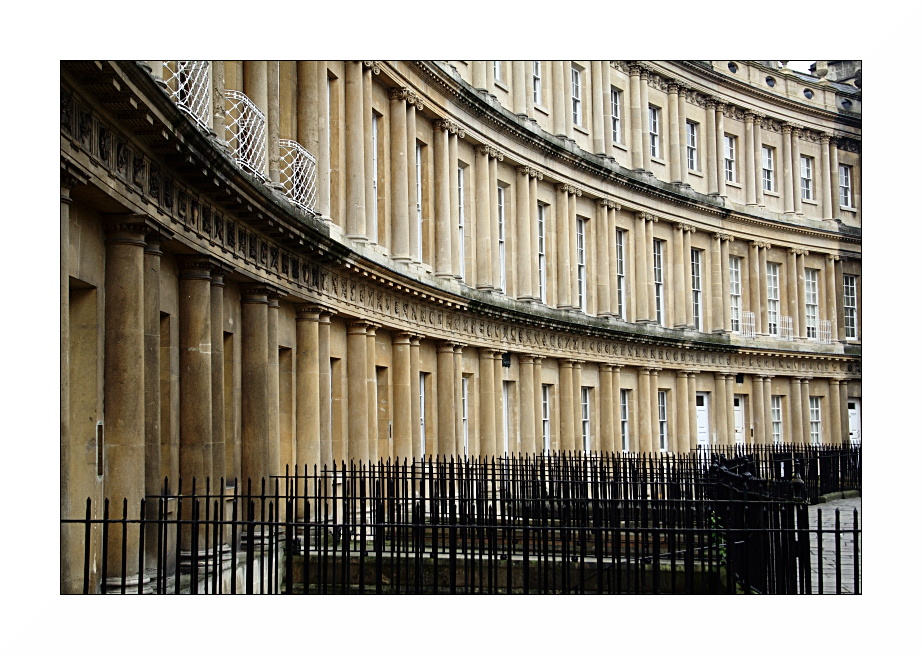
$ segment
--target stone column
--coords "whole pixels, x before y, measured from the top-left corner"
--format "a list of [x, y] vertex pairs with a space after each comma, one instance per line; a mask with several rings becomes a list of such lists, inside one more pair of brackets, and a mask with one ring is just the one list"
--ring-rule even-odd
[[497, 441], [495, 411], [494, 372], [493, 358], [494, 350], [482, 347], [479, 352], [480, 357], [479, 376], [480, 394], [479, 425], [480, 457], [489, 460], [497, 455], [496, 446]]
[[754, 315], [754, 333], [757, 335], [762, 334], [761, 308], [762, 304], [761, 297], [761, 287], [760, 282], [763, 272], [759, 268], [759, 242], [751, 242], [749, 245], [749, 299], [750, 309]]
[[574, 428], [574, 448], [581, 452], [584, 450], [582, 438], [581, 424], [582, 420], [581, 399], [582, 378], [581, 371], [581, 366], [583, 362], [580, 360], [574, 360], [573, 367], [573, 384], [574, 412], [573, 416]]
[[787, 314], [792, 317], [792, 327], [793, 335], [798, 336], [800, 335], [799, 323], [798, 298], [799, 291], [797, 265], [797, 249], [791, 247], [787, 252], [787, 263], [784, 271], [787, 287]]
[[[618, 288], [617, 249], [618, 214], [621, 208], [620, 204], [609, 202], [607, 234], [608, 238], [608, 249], [607, 264], [609, 272], [610, 310], [612, 315], [616, 315], [623, 320], [627, 320], [627, 282], [625, 282], [624, 315], [620, 315]], [[626, 239], [624, 244], [625, 254], [624, 268], [626, 274], [630, 266], [627, 260], [628, 252], [628, 243]]]
[[568, 112], [567, 101], [569, 97], [566, 93], [566, 88], [569, 81], [570, 70], [565, 70], [565, 62], [556, 59], [552, 64], [553, 74], [551, 99], [553, 104], [552, 110], [553, 126], [553, 133], [558, 137], [566, 138], [568, 133], [567, 125], [571, 123]]
[[[679, 161], [680, 183], [684, 185], [688, 184], [687, 130], [686, 99], [687, 89], [680, 85], [678, 91], [678, 97], [677, 101], [678, 109], [678, 127], [679, 149]], [[701, 136], [699, 135], [698, 143], [701, 144]]]
[[[529, 251], [532, 262], [530, 266], [531, 276], [531, 289], [533, 298], [536, 302], [540, 302], [540, 273], [537, 260], [538, 238], [538, 181], [543, 179], [543, 174], [532, 168], [529, 177], [530, 218], [529, 222], [530, 228], [530, 246]], [[545, 274], [547, 278], [547, 264], [549, 260], [549, 249], [547, 237], [549, 219], [548, 212], [545, 211]]]
[[348, 445], [346, 458], [360, 462], [367, 462], [369, 457], [367, 378], [367, 322], [357, 321], [348, 324], [347, 338], [348, 404]]
[[526, 95], [528, 91], [528, 87], [526, 79], [526, 62], [523, 60], [512, 60], [512, 73], [513, 77], [512, 82], [513, 112], [520, 116], [527, 116], [526, 101]]
[[765, 434], [765, 415], [764, 392], [763, 384], [765, 376], [759, 375], [752, 375], [752, 415], [751, 419], [754, 429], [754, 434], [753, 443], [763, 445], [766, 443]]
[[361, 61], [344, 61], [345, 77], [345, 153], [346, 183], [345, 217], [346, 235], [356, 241], [367, 242], [365, 180], [364, 124], [365, 120], [364, 99]]
[[[614, 154], [614, 138], [612, 121], [611, 86], [611, 64], [610, 60], [604, 60], [600, 62], [600, 68], [601, 78], [594, 78], [594, 84], [601, 87], [602, 102], [603, 150], [599, 153], [612, 158]], [[601, 80], [597, 84], [596, 80]]]
[[831, 137], [829, 142], [830, 174], [830, 178], [829, 183], [832, 208], [831, 219], [841, 220], [842, 216], [839, 192], [839, 186], [840, 182], [839, 175], [838, 147], [837, 145], [838, 141], [835, 137]]
[[648, 87], [648, 71], [642, 69], [640, 79], [640, 89], [642, 144], [642, 150], [644, 170], [648, 172], [652, 172], [651, 158], [651, 145], [649, 111]]
[[488, 290], [493, 288], [492, 275], [492, 253], [490, 200], [492, 196], [489, 163], [489, 154], [491, 150], [488, 146], [480, 146], [477, 150], [475, 172], [476, 176], [475, 197], [476, 223], [476, 284], [478, 289]]
[[614, 434], [615, 442], [613, 449], [617, 452], [622, 450], [622, 445], [620, 441], [620, 426], [621, 372], [623, 366], [619, 364], [614, 364], [612, 368], [612, 428]]
[[531, 355], [521, 354], [519, 358], [520, 402], [520, 417], [521, 449], [523, 453], [531, 455], [537, 452], [536, 448], [535, 431], [536, 426], [535, 422], [534, 359]]
[[461, 261], [463, 244], [461, 243], [459, 231], [460, 215], [459, 167], [458, 148], [458, 140], [464, 137], [464, 131], [452, 122], [449, 127], [449, 158], [450, 222], [449, 231], [450, 237], [451, 269], [453, 277], [458, 280], [462, 280], [461, 274], [463, 262]]
[[649, 311], [650, 305], [649, 292], [648, 288], [650, 276], [648, 269], [647, 239], [646, 235], [647, 229], [646, 220], [649, 215], [643, 212], [635, 212], [634, 255], [636, 275], [633, 285], [636, 299], [636, 309], [635, 322], [648, 322], [652, 319]]
[[[682, 260], [685, 279], [684, 286], [686, 323], [690, 328], [694, 328], [694, 309], [692, 291], [691, 252], [691, 234], [695, 232], [697, 228], [684, 224], [683, 229], [684, 236], [682, 254]], [[699, 255], [700, 268], [699, 273], [699, 282], [702, 288], [701, 300], [699, 309], [701, 321], [701, 330], [704, 330], [706, 312], [704, 300], [704, 273], [705, 269], [704, 252], [702, 251]]]
[[[464, 442], [462, 412], [463, 348], [463, 344], [454, 343], [453, 348], [454, 395], [456, 405], [454, 413], [455, 420], [454, 431], [454, 453], [459, 457], [464, 457]], [[468, 411], [470, 407], [470, 398], [468, 398]], [[470, 412], [468, 419], [470, 423]]]
[[[812, 378], [809, 376], [802, 378], [801, 389], [801, 394], [802, 420], [804, 428], [804, 443], [809, 444], [810, 442], [810, 436], [809, 427], [810, 423], [809, 408], [810, 383], [809, 382]], [[823, 443], [823, 435], [821, 432], [820, 437], [820, 443]]]
[[[210, 307], [211, 315], [211, 379], [212, 401], [212, 478], [212, 489], [219, 488], [222, 478], [229, 478], [226, 458], [225, 435], [225, 394], [224, 377], [225, 373], [224, 362], [224, 275], [230, 271], [218, 264], [211, 269]], [[159, 375], [159, 363], [153, 375]], [[159, 325], [159, 307], [157, 319]]]
[[[576, 270], [577, 264], [577, 242], [576, 223], [577, 219], [576, 200], [582, 193], [580, 189], [575, 189], [571, 187], [568, 193], [568, 213], [567, 228], [569, 232], [569, 259], [572, 267], [566, 271], [569, 276], [571, 304], [575, 309], [580, 309], [579, 292], [579, 283]], [[585, 252], [587, 252], [588, 236], [584, 230], [584, 244]]]
[[[145, 445], [144, 461], [145, 465], [145, 495], [157, 495], [163, 492], [163, 478], [161, 474], [161, 447], [160, 340], [160, 290], [161, 284], [160, 273], [162, 252], [159, 245], [168, 237], [158, 232], [152, 232], [146, 235], [146, 244], [144, 250], [144, 380], [145, 415], [144, 439]], [[66, 351], [62, 351], [62, 360]], [[62, 321], [66, 317], [62, 313]]]
[[330, 149], [330, 113], [329, 80], [327, 72], [327, 64], [324, 59], [315, 63], [318, 104], [318, 138], [319, 142], [317, 167], [318, 171], [318, 208], [324, 221], [332, 221], [331, 216]]
[[[376, 192], [373, 178], [374, 174], [374, 150], [372, 130], [372, 74], [381, 72], [375, 61], [362, 61], [362, 127], [364, 162], [364, 182], [366, 217], [366, 236], [369, 242], [378, 243], [377, 225], [375, 223], [375, 209], [377, 202]], [[383, 177], [383, 167], [380, 177]]]
[[783, 123], [781, 128], [782, 134], [782, 179], [784, 199], [784, 214], [789, 216], [794, 214], [794, 197], [798, 190], [794, 183], [795, 177], [792, 156], [792, 128], [790, 124]]
[[805, 434], [803, 418], [804, 415], [801, 402], [802, 396], [801, 385], [803, 378], [799, 377], [792, 377], [790, 394], [791, 404], [791, 412], [790, 423], [792, 427], [792, 442], [796, 444], [804, 444], [808, 439], [805, 441], [804, 434]]
[[379, 458], [378, 449], [378, 431], [377, 427], [378, 421], [377, 375], [376, 366], [376, 333], [377, 325], [369, 323], [366, 332], [366, 367], [368, 433], [368, 461], [376, 462]]
[[648, 407], [651, 412], [651, 432], [652, 452], [660, 452], [658, 429], [658, 373], [661, 369], [658, 367], [651, 367], [650, 372], [650, 403]]
[[839, 404], [841, 435], [841, 443], [848, 445], [850, 442], [849, 425], [848, 408], [848, 379], [841, 379], [839, 382]]
[[797, 215], [803, 215], [802, 194], [800, 186], [800, 138], [802, 135], [802, 129], [798, 127], [793, 127], [792, 130], [791, 164], [793, 173], [793, 185], [792, 185], [794, 205], [794, 213]]
[[414, 456], [412, 438], [412, 429], [411, 406], [413, 401], [411, 389], [410, 334], [406, 332], [395, 332], [392, 337], [394, 370], [393, 379], [394, 418], [393, 429], [394, 451], [395, 460], [410, 459]]
[[[727, 392], [726, 397], [728, 411], [727, 416], [728, 423], [727, 428], [727, 444], [730, 445], [734, 444], [735, 438], [735, 424], [734, 407], [735, 385], [735, 376], [732, 374], [727, 374], [725, 382]], [[744, 432], [744, 444], [748, 441]]]
[[[673, 273], [671, 277], [672, 286], [673, 316], [674, 327], [683, 328], [691, 327], [691, 315], [687, 313], [687, 303], [691, 298], [690, 285], [686, 281], [685, 252], [687, 248], [685, 244], [685, 229], [691, 227], [683, 224], [674, 224], [672, 249]], [[687, 274], [690, 276], [690, 269]]]
[[758, 306], [757, 320], [759, 327], [759, 333], [763, 335], [768, 334], [768, 310], [767, 306], [768, 302], [767, 273], [767, 251], [771, 248], [771, 244], [763, 242], [758, 243], [758, 253], [759, 257], [758, 262], [758, 279], [760, 304]]
[[330, 349], [330, 330], [332, 311], [322, 307], [318, 324], [318, 342], [319, 392], [320, 396], [318, 413], [320, 424], [320, 465], [330, 467], [334, 466], [332, 444], [332, 418], [331, 414], [332, 404], [331, 394], [332, 390]]
[[728, 404], [727, 397], [727, 386], [726, 382], [727, 374], [720, 372], [714, 372], [715, 392], [714, 398], [715, 420], [715, 433], [713, 441], [709, 438], [709, 442], [713, 444], [723, 444], [732, 443], [733, 439], [732, 434], [727, 435], [727, 429], [731, 421], [728, 418], [728, 407], [732, 405], [732, 399]]
[[828, 380], [829, 386], [828, 400], [829, 414], [829, 431], [824, 434], [824, 443], [832, 443], [836, 444], [848, 441], [847, 433], [843, 440], [842, 419], [840, 407], [839, 379], [832, 378]]
[[[243, 63], [243, 91], [264, 115], [268, 117], [269, 103], [268, 76], [268, 61], [246, 60]], [[268, 131], [264, 137], [262, 146], [268, 150]], [[267, 163], [261, 173], [268, 176], [268, 156]]]
[[803, 285], [805, 278], [805, 256], [809, 254], [807, 250], [799, 249], [797, 260], [798, 292], [798, 303], [796, 316], [796, 320], [798, 327], [798, 336], [802, 339], [807, 339], [806, 328], [805, 293]]
[[560, 403], [560, 450], [564, 452], [572, 452], [575, 448], [574, 424], [573, 419], [574, 415], [573, 400], [573, 360], [561, 359], [559, 363], [560, 389], [559, 397]]
[[[696, 371], [688, 370], [688, 394], [685, 401], [689, 409], [687, 427], [689, 438], [688, 449], [694, 450], [697, 443], [697, 405], [696, 401], [697, 393], [697, 386]], [[710, 444], [710, 434], [708, 434], [708, 441]]]
[[613, 411], [617, 403], [614, 399], [612, 384], [612, 363], [599, 363], [599, 398], [597, 416], [598, 451], [609, 453], [615, 451], [615, 433], [617, 422]]
[[755, 180], [755, 171], [753, 167], [754, 157], [754, 149], [753, 126], [755, 117], [753, 113], [747, 112], [744, 117], [744, 146], [742, 155], [738, 158], [745, 185], [746, 206], [754, 206], [756, 203]]
[[225, 102], [225, 78], [224, 61], [213, 60], [210, 67], [211, 71], [212, 121], [212, 128], [215, 134], [217, 140], [223, 147], [226, 143], [226, 132], [225, 115], [226, 111]]
[[820, 133], [821, 170], [817, 178], [817, 185], [820, 196], [822, 213], [821, 215], [824, 220], [831, 220], [834, 218], [832, 206], [833, 198], [831, 184], [830, 157], [829, 151], [830, 141], [830, 136], [826, 133]]
[[573, 140], [573, 128], [574, 124], [571, 99], [573, 94], [572, 75], [572, 65], [571, 61], [563, 61], [562, 66], [563, 94], [565, 106], [565, 118], [564, 122], [566, 138], [572, 142]]
[[434, 273], [438, 277], [453, 277], [451, 266], [451, 233], [452, 229], [451, 220], [451, 177], [449, 169], [448, 126], [448, 121], [442, 120], [436, 120], [433, 124], [434, 166], [435, 234]]
[[212, 446], [211, 333], [210, 311], [211, 307], [210, 274], [213, 263], [209, 258], [195, 256], [180, 259], [179, 301], [180, 419], [180, 442], [179, 453], [180, 475], [189, 490], [194, 480], [197, 484], [197, 490], [202, 491], [212, 472]]
[[654, 440], [651, 425], [652, 417], [656, 415], [651, 413], [651, 388], [650, 373], [652, 369], [649, 367], [640, 367], [638, 370], [639, 375], [638, 384], [639, 389], [638, 408], [639, 419], [638, 447], [638, 451], [648, 453], [653, 452]]
[[766, 444], [773, 444], [772, 415], [771, 409], [772, 387], [772, 376], [764, 376], [763, 381], [764, 424], [764, 436]]
[[396, 261], [410, 261], [410, 188], [408, 176], [410, 168], [410, 156], [407, 139], [407, 117], [406, 100], [410, 92], [406, 89], [399, 88], [389, 90], [390, 149], [391, 193], [391, 241], [390, 246], [391, 258]]
[[268, 482], [269, 470], [269, 415], [268, 394], [269, 378], [268, 363], [268, 288], [254, 285], [241, 287], [242, 318], [241, 369], [242, 478], [244, 486], [249, 479], [257, 490], [263, 478]]
[[268, 363], [268, 406], [269, 428], [269, 470], [271, 476], [280, 475], [283, 471], [281, 464], [280, 394], [279, 371], [278, 333], [279, 293], [273, 290], [268, 295], [267, 349]]
[[678, 97], [679, 87], [676, 83], [669, 83], [667, 86], [667, 99], [669, 119], [669, 169], [670, 181], [674, 183], [681, 183], [682, 179], [682, 162], [683, 158], [680, 152], [679, 133], [680, 129], [679, 118], [679, 101]]
[[688, 452], [691, 442], [691, 438], [688, 430], [690, 424], [688, 395], [689, 397], [688, 371], [676, 371], [677, 380], [676, 390], [677, 424], [675, 432], [676, 436], [675, 452]]
[[[603, 106], [608, 87], [602, 84], [602, 60], [592, 60], [590, 66], [591, 84], [589, 86], [592, 92], [591, 118], [593, 152], [601, 156], [606, 155], [605, 140], [605, 132], [603, 122], [604, 111]], [[607, 61], [603, 64], [608, 65]]]
[[726, 184], [726, 174], [724, 168], [725, 149], [724, 148], [724, 115], [725, 103], [717, 102], [715, 110], [715, 130], [714, 134], [716, 150], [717, 166], [717, 183], [718, 195], [722, 197], [727, 197]]
[[279, 139], [280, 127], [279, 78], [279, 60], [268, 60], [267, 65], [267, 89], [268, 93], [267, 118], [268, 172], [271, 182], [276, 185], [280, 183], [279, 161], [280, 157]]
[[410, 335], [410, 382], [411, 404], [410, 408], [411, 418], [412, 456], [414, 458], [420, 457], [422, 448], [421, 436], [420, 391], [420, 362], [419, 353], [420, 337], [416, 335]]
[[831, 327], [830, 335], [832, 340], [838, 340], [837, 302], [835, 264], [840, 258], [835, 255], [827, 255], [825, 259], [825, 265], [824, 269], [825, 279], [825, 311], [827, 319], [830, 321]]
[[531, 236], [531, 208], [535, 201], [530, 199], [530, 177], [531, 169], [527, 167], [519, 167], [516, 179], [516, 253], [517, 274], [516, 287], [519, 300], [533, 300], [535, 296], [532, 287], [532, 270], [533, 263]]
[[417, 168], [416, 110], [423, 110], [423, 102], [413, 94], [409, 94], [407, 106], [407, 151], [408, 187], [408, 217], [410, 253], [411, 260], [418, 263], [422, 261], [422, 251], [420, 231], [418, 223], [417, 200]]
[[[279, 96], [279, 139], [286, 139], [297, 140], [297, 94], [298, 90], [297, 75], [297, 62], [293, 60], [283, 60], [278, 62], [279, 74], [278, 92]], [[316, 153], [316, 149], [313, 145], [309, 147], [302, 143], [312, 153]]]
[[437, 347], [437, 395], [438, 427], [437, 442], [432, 450], [439, 455], [449, 456], [455, 454], [454, 445], [455, 413], [454, 372], [454, 344], [450, 342], [441, 342]]
[[[502, 160], [498, 153], [494, 156], [493, 150], [489, 164], [490, 194], [490, 224], [489, 237], [493, 254], [491, 259], [493, 267], [492, 272], [492, 288], [497, 291], [502, 291], [502, 274], [501, 267], [502, 263], [499, 256], [499, 221], [498, 198], [498, 160]], [[503, 207], [506, 212], [507, 207]]]
[[[503, 405], [503, 387], [502, 354], [500, 351], [494, 351], [494, 393], [496, 448], [497, 455], [503, 455], [507, 454], [504, 450], [503, 446], [505, 425], [502, 409]], [[510, 434], [509, 447], [511, 452], [513, 445], [512, 435]]]
[[721, 257], [722, 283], [723, 291], [721, 295], [723, 310], [723, 319], [725, 332], [732, 332], [731, 311], [731, 304], [729, 298], [730, 282], [729, 259], [729, 242], [733, 241], [734, 237], [727, 235], [721, 235], [721, 239], [727, 242], [722, 247]]
[[296, 409], [296, 437], [295, 460], [298, 473], [303, 474], [306, 465], [309, 474], [313, 472], [313, 467], [321, 465], [320, 416], [319, 410], [320, 400], [320, 377], [319, 324], [321, 308], [309, 305], [298, 305], [296, 316], [296, 386], [297, 390]]
[[606, 199], [599, 199], [596, 204], [596, 212], [594, 238], [596, 247], [594, 256], [596, 288], [596, 313], [600, 316], [612, 316], [611, 293], [610, 286], [611, 282], [610, 261], [609, 257], [611, 241], [609, 237], [609, 231], [611, 227], [611, 222], [609, 218], [609, 208], [615, 204], [611, 201]]
[[717, 104], [714, 99], [707, 99], [705, 104], [706, 108], [706, 136], [704, 140], [706, 144], [707, 162], [707, 184], [708, 194], [713, 195], [719, 195], [719, 181], [722, 172], [718, 165], [718, 154], [720, 151], [720, 142], [718, 138], [716, 123], [716, 114], [715, 109]]
[[487, 62], [482, 60], [476, 60], [471, 62], [472, 72], [472, 85], [475, 89], [482, 90], [486, 90], [486, 76], [487, 78], [486, 68]]
[[643, 132], [646, 123], [642, 117], [642, 112], [648, 110], [641, 103], [641, 84], [646, 85], [646, 79], [641, 80], [641, 66], [629, 66], [630, 86], [631, 150], [631, 165], [634, 170], [640, 170], [644, 169], [646, 159], [644, 153], [649, 153], [648, 145], [645, 147]]
[[565, 184], [556, 184], [556, 206], [555, 210], [557, 226], [557, 307], [561, 309], [571, 309], [575, 303], [571, 295], [571, 289], [570, 234], [571, 230], [569, 204], [569, 194], [571, 187]]
[[[655, 279], [653, 273], [653, 242], [654, 240], [652, 223], [658, 222], [658, 218], [650, 214], [645, 214], [645, 220], [649, 222], [645, 231], [645, 243], [642, 248], [646, 253], [649, 258], [645, 271], [646, 281], [646, 285], [645, 294], [648, 302], [647, 313], [650, 322], [656, 323]], [[663, 308], [664, 317], [665, 319], [665, 304]], [[664, 256], [664, 263], [668, 261]]]
[[534, 379], [533, 388], [534, 392], [533, 395], [535, 426], [535, 452], [543, 452], [542, 413], [542, 402], [543, 368], [542, 361], [544, 358], [540, 356], [534, 356], [533, 371]]
[[722, 333], [726, 331], [723, 308], [724, 302], [722, 256], [721, 252], [723, 239], [719, 233], [712, 234], [710, 261], [711, 281], [710, 305], [711, 309], [711, 321], [712, 331], [716, 333]]
[[755, 114], [753, 125], [753, 168], [754, 188], [756, 203], [760, 208], [765, 206], [763, 185], [762, 182], [762, 141], [761, 134], [762, 116]]

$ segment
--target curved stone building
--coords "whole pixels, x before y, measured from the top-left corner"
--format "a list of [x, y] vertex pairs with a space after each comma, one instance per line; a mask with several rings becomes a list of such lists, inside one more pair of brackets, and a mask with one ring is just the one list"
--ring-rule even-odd
[[61, 434], [62, 516], [80, 516], [86, 497], [136, 500], [160, 491], [164, 479], [260, 479], [303, 464], [440, 455], [491, 456], [542, 451], [685, 451], [699, 444], [828, 443], [860, 439], [861, 270], [860, 61], [817, 62], [813, 76], [794, 72], [777, 61], [86, 61], [61, 64]]

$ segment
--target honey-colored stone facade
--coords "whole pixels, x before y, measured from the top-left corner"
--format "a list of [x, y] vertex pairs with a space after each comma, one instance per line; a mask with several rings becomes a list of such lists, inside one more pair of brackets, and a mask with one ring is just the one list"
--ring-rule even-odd
[[[207, 61], [86, 61], [61, 64], [61, 517], [81, 517], [86, 498], [138, 501], [171, 481], [257, 480], [307, 465], [438, 455], [490, 456], [551, 450], [685, 451], [700, 444], [833, 443], [860, 439], [861, 359], [861, 92], [854, 84], [798, 74], [773, 62], [687, 61]], [[70, 588], [83, 547], [64, 539], [61, 588]], [[298, 196], [299, 179], [312, 191]]]

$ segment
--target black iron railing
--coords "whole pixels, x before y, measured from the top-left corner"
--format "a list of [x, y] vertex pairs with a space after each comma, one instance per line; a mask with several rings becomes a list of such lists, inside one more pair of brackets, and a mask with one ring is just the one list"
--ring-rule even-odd
[[831, 573], [822, 571], [833, 549], [837, 592], [858, 591], [860, 527], [856, 515], [833, 527], [817, 527], [801, 495], [776, 490], [792, 488], [792, 481], [775, 481], [767, 492], [749, 470], [743, 486], [711, 463], [711, 456], [698, 453], [685, 456], [604, 456], [560, 455], [484, 460], [436, 460], [349, 466], [293, 473], [256, 486], [186, 485], [130, 509], [124, 501], [114, 517], [106, 500], [101, 512], [88, 501], [84, 518], [63, 520], [65, 528], [85, 533], [83, 593], [739, 593], [812, 593], [832, 590]]

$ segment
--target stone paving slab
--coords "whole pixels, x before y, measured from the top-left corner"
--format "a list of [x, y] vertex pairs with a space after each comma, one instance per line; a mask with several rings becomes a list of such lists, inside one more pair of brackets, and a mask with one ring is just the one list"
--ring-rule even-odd
[[[857, 533], [857, 561], [855, 550], [856, 535], [852, 530], [861, 529], [861, 497], [828, 501], [809, 508], [810, 524], [812, 583], [812, 592], [816, 594], [820, 593], [819, 584], [822, 578], [822, 594], [836, 594], [836, 537], [834, 532], [826, 533], [826, 530], [834, 531], [836, 526], [836, 509], [839, 513], [839, 528], [841, 532], [839, 542], [841, 560], [839, 570], [841, 593], [848, 594], [861, 593], [861, 533]], [[823, 529], [822, 542], [822, 558], [819, 557], [818, 528]], [[857, 511], [857, 524], [854, 512]]]

